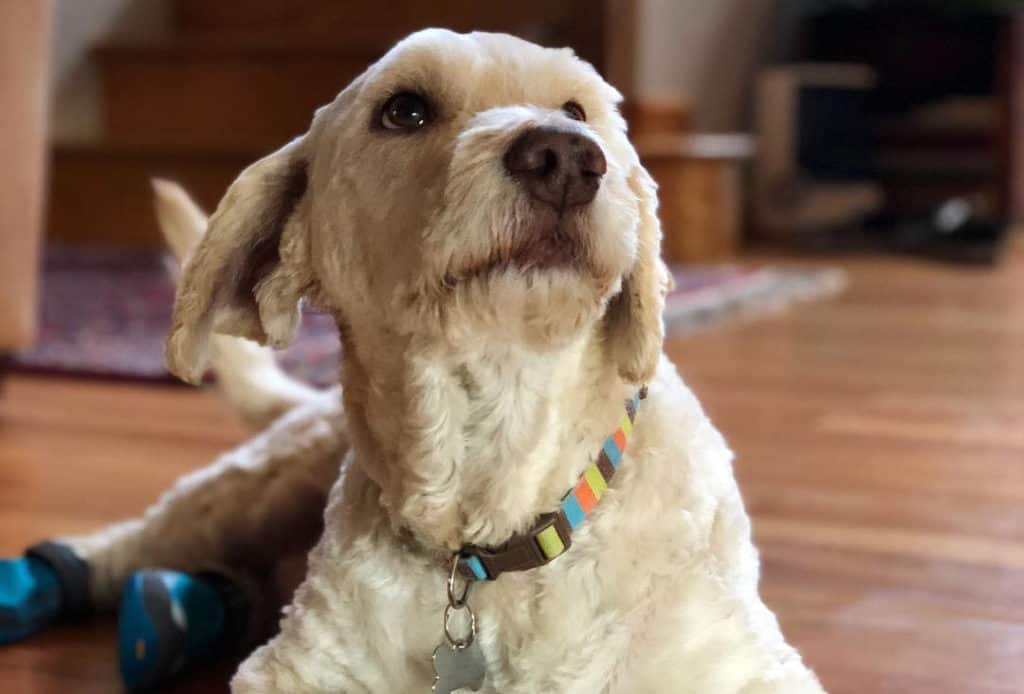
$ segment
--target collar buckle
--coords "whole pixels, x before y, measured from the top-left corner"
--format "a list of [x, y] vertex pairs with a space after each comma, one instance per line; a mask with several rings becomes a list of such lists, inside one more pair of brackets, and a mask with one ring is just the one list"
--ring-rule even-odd
[[543, 513], [529, 532], [516, 535], [499, 547], [491, 549], [474, 545], [464, 545], [459, 554], [459, 572], [468, 580], [494, 580], [504, 572], [527, 570], [544, 566], [565, 552], [571, 545], [571, 528], [563, 511]]

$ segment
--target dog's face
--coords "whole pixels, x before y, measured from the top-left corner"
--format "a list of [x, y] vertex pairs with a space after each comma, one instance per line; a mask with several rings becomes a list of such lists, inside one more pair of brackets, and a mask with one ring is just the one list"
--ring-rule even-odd
[[436, 333], [441, 339], [497, 340], [540, 352], [563, 344], [599, 324], [608, 336], [608, 352], [627, 381], [648, 379], [661, 348], [660, 310], [665, 274], [657, 255], [660, 237], [652, 185], [627, 140], [616, 91], [569, 51], [546, 49], [509, 36], [427, 30], [402, 41], [317, 114], [309, 133], [247, 169], [227, 192], [182, 280], [168, 352], [171, 369], [190, 380], [199, 377], [207, 334], [213, 329], [282, 345], [295, 333], [298, 300], [308, 296], [332, 310], [350, 331], [395, 336]]
[[[356, 321], [360, 313], [387, 307], [392, 321], [407, 313], [404, 329], [421, 331], [432, 323], [446, 330], [534, 342], [537, 347], [573, 335], [584, 321], [596, 317], [635, 256], [638, 210], [626, 178], [635, 161], [616, 108], [618, 94], [587, 65], [567, 51], [546, 50], [508, 35], [461, 35], [432, 31], [418, 34], [400, 44], [320, 115], [310, 136], [316, 140], [311, 164], [312, 218], [317, 221], [317, 278], [328, 302]], [[366, 306], [354, 306], [367, 287]], [[431, 322], [418, 318], [431, 313], [440, 320]]]

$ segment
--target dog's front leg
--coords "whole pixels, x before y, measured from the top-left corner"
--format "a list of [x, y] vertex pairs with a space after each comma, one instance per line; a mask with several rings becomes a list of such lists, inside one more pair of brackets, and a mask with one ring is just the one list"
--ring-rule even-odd
[[367, 692], [429, 692], [433, 681], [431, 651], [443, 639], [442, 620], [446, 598], [443, 562], [413, 551], [397, 537], [379, 503], [380, 492], [358, 464], [351, 464], [332, 490], [325, 517], [324, 534], [309, 556], [307, 575], [286, 611], [277, 635], [243, 662], [231, 684], [232, 694], [305, 693], [349, 694]]
[[319, 400], [299, 407], [242, 446], [220, 457], [214, 464], [182, 479], [140, 518], [118, 524], [91, 535], [59, 540], [89, 565], [90, 593], [96, 610], [112, 608], [125, 581], [134, 571], [151, 566], [193, 571], [221, 568], [256, 571], [267, 576], [281, 556], [306, 552], [320, 532], [327, 493], [337, 476], [348, 446], [338, 394], [336, 390]]

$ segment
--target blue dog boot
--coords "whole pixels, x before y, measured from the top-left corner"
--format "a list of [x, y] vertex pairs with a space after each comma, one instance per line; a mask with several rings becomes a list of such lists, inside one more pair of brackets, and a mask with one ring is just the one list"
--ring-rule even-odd
[[210, 661], [236, 644], [244, 631], [248, 616], [247, 600], [241, 591], [228, 580], [217, 574], [192, 575], [166, 570], [146, 570], [132, 574], [123, 591], [119, 615], [119, 665], [124, 684], [130, 689], [147, 689], [163, 683], [196, 664]]
[[24, 557], [15, 559], [0, 559], [0, 644], [14, 642], [28, 637], [63, 619], [83, 618], [91, 614], [91, 602], [89, 594], [89, 573], [87, 564], [76, 556], [70, 548], [56, 543], [42, 543], [29, 549]]
[[51, 567], [38, 559], [24, 557], [17, 559], [0, 559], [0, 644], [18, 641], [46, 628], [58, 618], [61, 601], [60, 588], [56, 573]]

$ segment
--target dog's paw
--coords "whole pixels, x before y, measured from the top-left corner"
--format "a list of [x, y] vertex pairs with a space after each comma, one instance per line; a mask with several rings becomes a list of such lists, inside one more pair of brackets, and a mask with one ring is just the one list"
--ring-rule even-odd
[[16, 559], [0, 559], [0, 644], [6, 644], [26, 638], [44, 629], [56, 621], [60, 613], [62, 598], [60, 583], [56, 572], [46, 563], [33, 557], [23, 557]]

